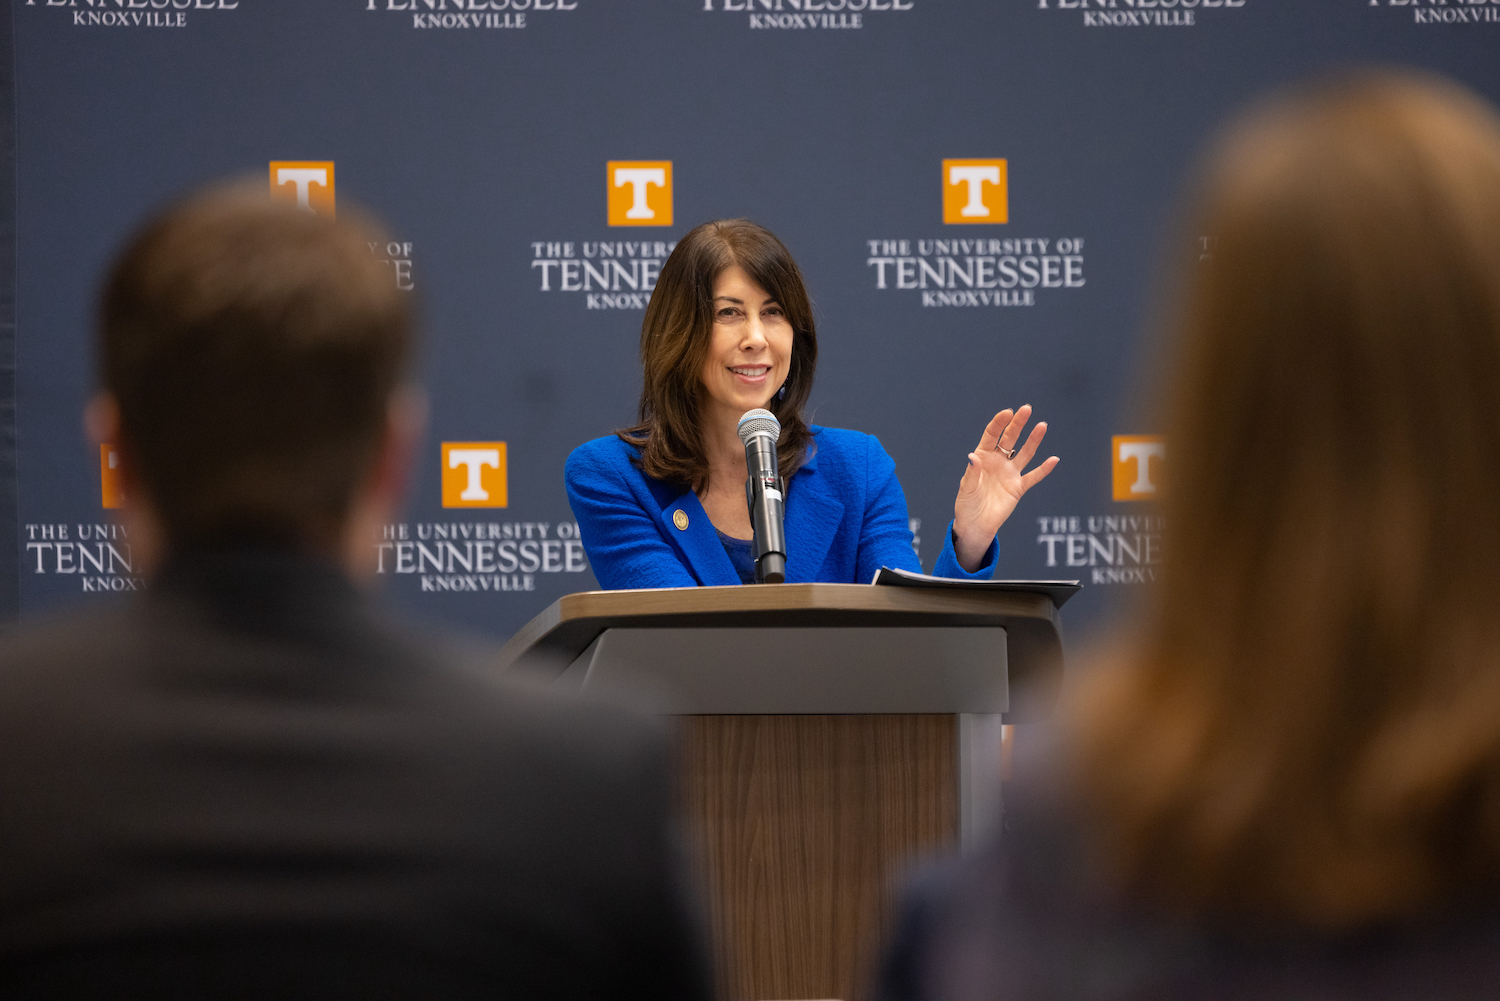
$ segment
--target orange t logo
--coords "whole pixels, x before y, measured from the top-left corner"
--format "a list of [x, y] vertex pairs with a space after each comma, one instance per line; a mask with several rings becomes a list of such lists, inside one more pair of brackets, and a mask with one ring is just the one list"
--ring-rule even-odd
[[507, 457], [505, 442], [444, 442], [441, 446], [442, 505], [446, 508], [508, 507]]
[[673, 220], [672, 161], [608, 161], [607, 169], [608, 226], [672, 226]]
[[998, 224], [1008, 222], [1008, 173], [1006, 159], [946, 159], [942, 161], [943, 173], [943, 220], [945, 224]]
[[1156, 499], [1162, 487], [1161, 476], [1166, 447], [1164, 439], [1159, 436], [1126, 435], [1112, 437], [1113, 499], [1117, 501], [1138, 501]]
[[333, 217], [335, 213], [335, 165], [333, 161], [270, 161], [270, 189], [273, 200], [293, 204], [306, 211]]

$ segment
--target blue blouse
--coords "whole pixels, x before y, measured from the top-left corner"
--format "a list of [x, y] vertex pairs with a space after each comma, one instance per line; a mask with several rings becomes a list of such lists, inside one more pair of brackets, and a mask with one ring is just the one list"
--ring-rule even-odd
[[[633, 464], [640, 451], [614, 435], [581, 444], [566, 460], [565, 485], [589, 560], [602, 588], [613, 589], [739, 584], [740, 576], [696, 495], [689, 489], [647, 477]], [[874, 436], [858, 432], [813, 426], [815, 450], [786, 486], [785, 510], [788, 582], [868, 583], [882, 566], [921, 571], [913, 546], [904, 494], [895, 474], [895, 464]], [[937, 576], [985, 580], [993, 575], [999, 553], [993, 540], [976, 572], [965, 572], [956, 560], [950, 523], [933, 571]]]
[[742, 583], [746, 584], [755, 583], [754, 540], [744, 540], [735, 538], [719, 531], [718, 535], [723, 546]]

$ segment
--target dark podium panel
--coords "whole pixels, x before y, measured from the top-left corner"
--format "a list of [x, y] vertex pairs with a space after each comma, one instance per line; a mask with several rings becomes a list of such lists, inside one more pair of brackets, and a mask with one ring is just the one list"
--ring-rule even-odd
[[1057, 609], [1047, 594], [824, 584], [585, 592], [561, 598], [519, 632], [501, 652], [502, 668], [528, 674], [560, 688], [620, 696], [678, 717], [682, 805], [708, 896], [721, 995], [749, 1001], [862, 997], [892, 914], [896, 879], [919, 856], [978, 839], [998, 808], [1001, 723], [1040, 719], [1049, 711], [1062, 681], [1062, 658]]

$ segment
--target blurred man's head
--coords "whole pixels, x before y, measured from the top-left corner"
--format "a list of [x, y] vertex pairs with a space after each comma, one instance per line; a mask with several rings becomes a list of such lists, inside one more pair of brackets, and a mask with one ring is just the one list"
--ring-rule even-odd
[[369, 249], [385, 237], [369, 222], [331, 219], [271, 203], [263, 193], [237, 187], [190, 198], [154, 220], [126, 247], [104, 286], [100, 320], [101, 397], [94, 407], [95, 432], [114, 438], [124, 466], [129, 507], [153, 521], [152, 529], [168, 547], [249, 542], [283, 544], [341, 555], [367, 493], [399, 493], [398, 391], [412, 348], [410, 301]]

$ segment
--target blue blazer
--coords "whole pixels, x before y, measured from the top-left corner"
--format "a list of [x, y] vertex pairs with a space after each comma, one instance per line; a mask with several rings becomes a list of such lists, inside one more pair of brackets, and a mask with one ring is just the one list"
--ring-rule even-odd
[[[693, 491], [647, 477], [631, 462], [640, 452], [614, 435], [585, 443], [573, 451], [566, 462], [566, 488], [594, 574], [604, 589], [645, 588], [740, 584], [740, 580], [715, 529]], [[813, 426], [815, 452], [786, 486], [787, 582], [869, 583], [880, 566], [922, 571], [913, 546], [904, 494], [895, 474], [895, 464], [875, 437], [859, 432]], [[994, 574], [998, 545], [992, 541], [983, 565], [974, 573], [964, 571], [955, 558], [951, 522], [933, 572], [944, 577], [985, 580]]]

